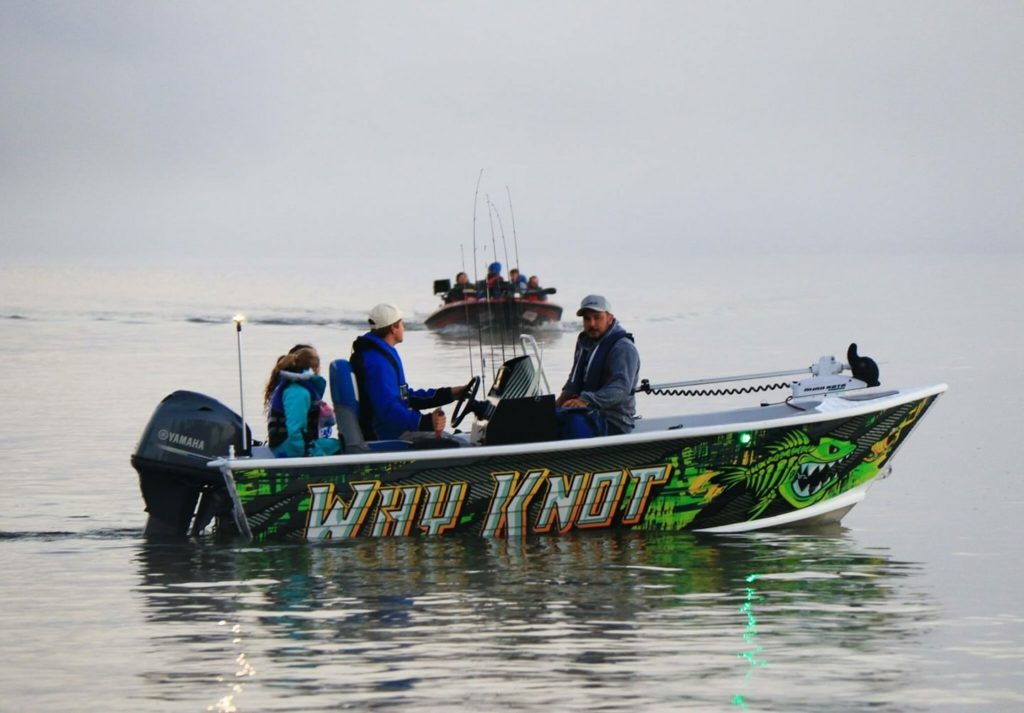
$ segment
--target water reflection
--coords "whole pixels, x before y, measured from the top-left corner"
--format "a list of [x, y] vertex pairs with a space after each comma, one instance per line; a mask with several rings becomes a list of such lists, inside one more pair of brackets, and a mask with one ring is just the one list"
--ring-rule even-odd
[[[472, 699], [484, 707], [614, 710], [630, 707], [804, 709], [815, 700], [842, 711], [842, 700], [908, 709], [899, 699], [901, 662], [935, 613], [927, 597], [910, 585], [920, 566], [895, 560], [885, 550], [865, 550], [842, 530], [810, 535], [752, 535], [708, 540], [686, 535], [598, 534], [511, 542], [462, 538], [364, 540], [331, 546], [231, 549], [209, 546], [139, 548], [140, 592], [157, 641], [177, 652], [168, 658], [221, 676], [206, 688], [210, 705], [264, 707], [286, 699], [298, 709], [334, 708], [342, 701], [359, 708], [460, 705]], [[168, 690], [197, 684], [195, 676], [162, 678]], [[230, 686], [228, 704], [218, 687]]]

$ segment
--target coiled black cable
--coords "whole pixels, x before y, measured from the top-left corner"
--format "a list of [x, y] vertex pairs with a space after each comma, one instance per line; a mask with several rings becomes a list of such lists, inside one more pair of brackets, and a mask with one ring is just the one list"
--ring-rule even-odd
[[783, 382], [772, 384], [764, 384], [753, 386], [717, 389], [686, 389], [652, 388], [648, 379], [643, 379], [634, 393], [643, 393], [651, 395], [696, 396], [721, 396], [749, 394], [787, 388], [792, 385], [788, 382]]

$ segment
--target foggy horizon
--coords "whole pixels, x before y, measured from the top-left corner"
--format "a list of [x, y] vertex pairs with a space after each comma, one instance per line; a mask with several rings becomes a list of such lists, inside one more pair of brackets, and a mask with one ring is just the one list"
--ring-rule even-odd
[[187, 255], [271, 257], [277, 255], [404, 259], [472, 251], [475, 185], [477, 245], [512, 237], [544, 259], [586, 256], [586, 250], [624, 256], [821, 253], [864, 254], [1021, 253], [1024, 222], [1024, 94], [1017, 71], [1024, 58], [1024, 7], [1018, 3], [668, 3], [387, 4], [234, 2], [137, 4], [128, 2], [5, 2], [0, 7], [2, 193], [0, 256], [26, 258]]

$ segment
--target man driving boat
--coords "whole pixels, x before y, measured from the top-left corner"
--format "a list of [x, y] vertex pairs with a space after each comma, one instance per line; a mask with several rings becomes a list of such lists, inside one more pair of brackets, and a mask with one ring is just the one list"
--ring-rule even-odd
[[[366, 440], [395, 439], [407, 432], [422, 431], [441, 432], [448, 421], [439, 407], [459, 399], [466, 386], [411, 390], [406, 381], [402, 361], [395, 347], [404, 340], [405, 327], [401, 311], [392, 304], [383, 303], [375, 306], [369, 314], [370, 331], [355, 340], [350, 361], [357, 380], [360, 404], [360, 425]], [[429, 413], [420, 413], [419, 409], [435, 409]]]

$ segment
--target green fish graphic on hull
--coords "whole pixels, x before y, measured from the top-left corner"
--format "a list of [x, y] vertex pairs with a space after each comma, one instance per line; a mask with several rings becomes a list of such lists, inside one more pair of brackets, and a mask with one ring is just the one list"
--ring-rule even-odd
[[793, 507], [801, 508], [816, 502], [843, 473], [846, 462], [856, 448], [854, 443], [825, 436], [813, 443], [804, 431], [793, 430], [786, 434], [779, 442], [767, 446], [765, 456], [748, 466], [734, 466], [721, 469], [719, 481], [727, 488], [743, 486], [758, 498], [758, 503], [750, 510], [751, 519], [759, 517], [780, 493]]

